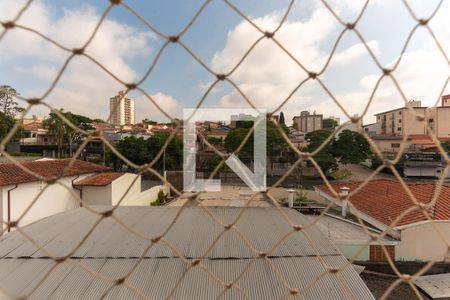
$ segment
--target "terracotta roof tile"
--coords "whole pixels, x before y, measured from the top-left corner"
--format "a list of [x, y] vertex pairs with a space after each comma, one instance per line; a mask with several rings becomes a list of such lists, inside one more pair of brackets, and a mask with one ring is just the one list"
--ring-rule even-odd
[[[56, 177], [73, 176], [90, 173], [102, 172], [111, 170], [110, 168], [103, 166], [79, 160], [75, 160], [72, 166], [66, 170], [67, 167], [71, 160], [72, 159], [51, 159], [53, 160], [30, 161], [21, 162], [21, 165], [45, 179], [51, 179]], [[23, 183], [31, 182], [40, 180], [41, 179], [24, 171], [13, 163], [0, 164], [0, 186], [4, 186]]]
[[[412, 200], [399, 182], [390, 180], [374, 180], [369, 182], [359, 191], [348, 199], [358, 210], [370, 216], [387, 225], [390, 225], [408, 209], [415, 208], [402, 216], [395, 226], [404, 225], [426, 220], [428, 219], [420, 209], [415, 207]], [[434, 214], [433, 218], [436, 220], [450, 220], [450, 186], [443, 186], [440, 192], [434, 207]], [[406, 183], [418, 202], [429, 204], [432, 200], [436, 187], [435, 183]], [[345, 186], [350, 188], [350, 193], [362, 184], [362, 182], [347, 183], [332, 184], [333, 189], [339, 193], [340, 188]], [[315, 187], [325, 193], [332, 195], [331, 191], [324, 185], [319, 185]], [[428, 212], [432, 213], [433, 209], [429, 207]]]
[[116, 179], [123, 175], [125, 173], [111, 172], [104, 172], [106, 173], [101, 173], [94, 175], [91, 176], [81, 180], [74, 183], [74, 185], [79, 186], [104, 186], [108, 185], [114, 181]]

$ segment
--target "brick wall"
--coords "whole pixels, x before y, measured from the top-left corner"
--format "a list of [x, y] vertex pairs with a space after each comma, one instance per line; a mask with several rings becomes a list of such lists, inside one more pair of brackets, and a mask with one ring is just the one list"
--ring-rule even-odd
[[[381, 246], [379, 245], [370, 245], [369, 257], [370, 261], [375, 262], [386, 262], [387, 258]], [[390, 245], [385, 246], [385, 247], [390, 256], [392, 260], [395, 260], [395, 246], [391, 245]]]

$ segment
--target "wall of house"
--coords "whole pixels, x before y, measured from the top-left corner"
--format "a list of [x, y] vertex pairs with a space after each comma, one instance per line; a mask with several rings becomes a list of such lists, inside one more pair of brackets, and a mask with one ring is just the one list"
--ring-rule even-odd
[[435, 120], [436, 126], [435, 124], [436, 129], [436, 133], [438, 138], [450, 138], [450, 107], [438, 107], [436, 116]]
[[[400, 149], [400, 147], [396, 147], [401, 145], [402, 141], [401, 139], [397, 140], [387, 139], [373, 139], [373, 141], [378, 147], [381, 152], [393, 153], [397, 153]], [[405, 141], [406, 145], [405, 144], [406, 149], [411, 145], [410, 141]]]
[[450, 262], [450, 258], [446, 244], [441, 238], [434, 227], [436, 227], [449, 245], [450, 243], [450, 221], [434, 221], [434, 225], [429, 222], [420, 223], [406, 228], [401, 231], [401, 240], [396, 249], [396, 260], [415, 261], [428, 261], [433, 260]]
[[82, 199], [84, 204], [89, 205], [111, 205], [112, 193], [112, 189], [111, 185], [106, 185], [108, 186], [84, 186], [79, 188], [82, 188]]
[[[78, 196], [79, 192], [72, 188], [72, 181], [78, 176], [68, 176], [58, 180], [58, 182], [66, 186], [68, 189], [56, 183], [50, 185], [42, 192], [47, 183], [41, 181], [19, 184], [17, 188], [11, 191], [11, 220], [16, 220], [27, 208], [33, 201], [36, 196], [43, 192], [20, 222], [20, 226], [26, 225], [48, 216], [74, 208], [79, 207], [79, 202], [76, 197], [69, 190], [74, 191], [74, 194]], [[13, 185], [6, 186], [1, 189], [2, 195], [1, 199], [2, 201], [3, 219], [7, 221], [8, 204], [7, 197], [7, 191], [15, 186]], [[91, 173], [77, 177], [80, 179], [93, 175]], [[2, 228], [6, 228], [5, 224]]]
[[121, 205], [128, 206], [148, 206], [153, 202], [157, 200], [157, 196], [160, 190], [163, 190], [167, 195], [167, 191], [166, 188], [162, 185], [158, 185], [160, 186], [155, 186], [149, 189], [142, 192], [138, 195], [136, 195], [132, 197], [128, 197], [123, 201]]
[[[412, 112], [408, 109], [404, 109], [403, 112], [403, 135], [418, 134], [426, 134], [426, 125], [424, 122], [420, 122], [418, 121], [416, 116], [412, 114]], [[414, 110], [416, 114], [425, 116], [425, 112], [426, 108], [414, 108]]]
[[432, 177], [439, 178], [441, 175], [443, 169], [442, 166], [411, 166], [405, 165], [404, 168], [404, 176], [407, 177]]
[[[369, 261], [369, 247], [370, 246], [359, 243], [349, 243], [337, 242], [335, 241], [334, 243], [340, 251], [347, 259], [351, 259], [355, 261]], [[360, 249], [363, 248], [362, 250]], [[358, 252], [361, 251], [360, 253]]]
[[[126, 195], [123, 201], [131, 202], [127, 200], [134, 197], [138, 197], [141, 192], [141, 180], [140, 176], [130, 173], [126, 173], [118, 178], [112, 182], [112, 205], [116, 205], [122, 197], [126, 192]], [[127, 190], [131, 184], [131, 188], [127, 193]]]

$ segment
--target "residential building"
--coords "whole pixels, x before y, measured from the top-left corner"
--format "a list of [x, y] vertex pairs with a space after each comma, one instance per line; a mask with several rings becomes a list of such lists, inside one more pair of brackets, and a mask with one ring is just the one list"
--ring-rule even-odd
[[[395, 109], [380, 113], [375, 114], [376, 118], [377, 128], [377, 135], [394, 136], [399, 136], [415, 134], [426, 134], [426, 126], [424, 122], [419, 122], [417, 118], [407, 106], [403, 106], [405, 107]], [[410, 101], [409, 104], [412, 109], [414, 113], [420, 116], [425, 117], [427, 108], [421, 106], [421, 101]]]
[[202, 134], [206, 139], [209, 138], [214, 138], [219, 139], [222, 141], [224, 141], [227, 136], [229, 132], [229, 130], [221, 130], [217, 129], [215, 130], [207, 131], [203, 131]]
[[379, 149], [382, 153], [395, 154], [399, 152], [401, 148], [402, 142], [404, 144], [403, 152], [427, 152], [432, 149], [435, 149], [435, 144], [431, 137], [427, 135], [421, 134], [412, 134], [405, 138], [401, 136], [381, 135], [375, 135], [370, 138], [374, 141]]
[[[7, 222], [14, 221], [21, 216], [32, 203], [36, 197], [38, 197], [36, 201], [20, 221], [20, 227], [49, 216], [63, 211], [72, 209], [80, 206], [80, 202], [74, 195], [79, 193], [72, 185], [74, 181], [102, 172], [109, 170], [109, 168], [99, 165], [77, 160], [69, 167], [70, 159], [43, 159], [45, 160], [27, 161], [21, 162], [22, 166], [47, 180], [57, 179], [56, 183], [49, 183], [41, 179], [26, 172], [13, 163], [6, 163], [0, 164], [0, 219], [5, 220]], [[2, 229], [6, 228], [6, 224], [3, 224]]]
[[[447, 164], [440, 153], [434, 153], [432, 152], [428, 153], [423, 151], [418, 153], [406, 153], [403, 157], [403, 172], [405, 177], [418, 177], [439, 178], [442, 176], [442, 172], [444, 171]], [[450, 171], [443, 176], [446, 178], [450, 178]]]
[[315, 111], [312, 115], [310, 112], [306, 111], [302, 111], [299, 116], [294, 116], [293, 121], [293, 127], [298, 130], [304, 133], [307, 133], [322, 129], [323, 127], [323, 115], [321, 114], [316, 114], [316, 112]]
[[[434, 143], [427, 133], [426, 122], [420, 122], [407, 106], [381, 113], [375, 115], [377, 122], [374, 124], [367, 125], [367, 131], [376, 131], [370, 135], [372, 139], [383, 153], [397, 153], [400, 149], [403, 142], [405, 143], [405, 150], [412, 152], [422, 151], [434, 146]], [[442, 138], [448, 134], [450, 138], [450, 119], [444, 119], [448, 111], [450, 118], [450, 106], [434, 107], [432, 108], [422, 107], [421, 101], [410, 101], [409, 104], [416, 114], [425, 118], [435, 134], [440, 134]], [[443, 105], [450, 105], [445, 99], [445, 95], [442, 101]], [[438, 119], [442, 119], [439, 123]]]
[[52, 145], [56, 144], [56, 138], [48, 133], [48, 129], [44, 128], [43, 123], [27, 123], [29, 124], [23, 125], [21, 134], [20, 139], [20, 145]]
[[382, 253], [382, 251], [378, 251], [382, 245], [387, 246], [396, 246], [400, 241], [388, 236], [384, 236], [374, 241], [367, 232], [374, 234], [380, 234], [380, 230], [378, 230], [369, 226], [364, 229], [362, 225], [357, 222], [346, 219], [330, 213], [324, 213], [326, 214], [314, 215], [304, 215], [312, 222], [316, 222], [316, 226], [322, 233], [326, 237], [335, 244], [346, 258], [353, 261], [364, 262], [375, 262], [386, 261], [386, 257]]
[[443, 141], [450, 140], [450, 95], [444, 95], [441, 99], [441, 106], [427, 108], [427, 121], [429, 126], [438, 139]]
[[[31, 124], [42, 124], [44, 120], [43, 118], [35, 116], [34, 116], [30, 118], [23, 117], [25, 118], [20, 118], [21, 126], [25, 126]], [[18, 118], [17, 116], [16, 118]]]
[[[73, 299], [132, 299], [137, 298], [160, 299], [220, 299], [275, 299], [298, 296], [307, 299], [375, 299], [355, 269], [331, 242], [314, 226], [309, 226], [309, 221], [301, 214], [288, 208], [255, 208], [207, 207], [207, 214], [204, 207], [184, 207], [181, 214], [179, 207], [147, 207], [117, 207], [112, 215], [124, 224], [107, 217], [91, 232], [101, 217], [83, 208], [68, 211], [35, 223], [26, 228], [37, 245], [43, 245], [56, 257], [69, 257], [71, 261], [61, 261], [49, 275], [49, 269], [55, 266], [55, 260], [29, 242], [18, 232], [9, 233], [0, 240], [0, 269], [9, 276], [0, 276], [0, 290], [6, 290], [14, 296], [30, 293], [30, 299], [68, 298]], [[74, 261], [112, 280], [108, 282], [100, 276], [94, 276], [74, 265]], [[100, 213], [111, 211], [112, 206], [93, 206]], [[294, 232], [290, 221], [303, 229]], [[233, 224], [230, 230], [224, 231], [224, 224]], [[223, 224], [218, 223], [214, 218], [219, 218]], [[234, 222], [242, 214], [240, 221]], [[339, 270], [338, 274], [331, 270]]]
[[251, 121], [255, 120], [255, 116], [253, 116], [248, 114], [240, 113], [242, 114], [235, 115], [231, 115], [230, 117], [231, 121], [229, 126], [231, 127], [229, 128], [235, 128], [238, 121]]
[[[361, 132], [362, 130], [362, 121], [360, 118], [359, 121], [356, 123], [351, 122], [349, 123], [343, 124], [342, 127], [336, 127], [335, 130], [335, 138], [339, 140], [339, 136], [343, 131], [348, 130], [355, 132]], [[357, 115], [353, 116], [356, 118], [359, 116]]]
[[414, 202], [405, 190], [400, 182], [389, 180], [372, 180], [364, 185], [358, 192], [351, 194], [364, 183], [359, 182], [332, 184], [332, 188], [344, 197], [350, 193], [348, 199], [336, 199], [326, 185], [315, 186], [315, 190], [327, 201], [336, 201], [335, 207], [342, 210], [343, 216], [349, 217], [358, 215], [363, 221], [381, 231], [386, 231], [388, 235], [399, 242], [395, 245], [390, 245], [386, 247], [392, 258], [399, 261], [437, 261], [450, 262], [450, 256], [447, 245], [450, 244], [450, 186], [443, 185], [434, 203], [436, 188], [436, 182], [405, 183], [418, 202], [424, 206], [431, 219], [429, 220], [419, 208], [414, 209]]
[[376, 135], [379, 130], [378, 128], [379, 124], [377, 123], [371, 123], [362, 126], [365, 133], [370, 137], [372, 137]]
[[164, 186], [155, 186], [145, 191], [141, 191], [141, 176], [136, 174], [129, 173], [109, 172], [105, 172], [93, 175], [74, 182], [74, 187], [80, 190], [80, 196], [83, 205], [103, 205], [148, 206], [151, 202], [155, 201], [160, 190], [164, 190]]
[[110, 123], [117, 126], [132, 125], [135, 123], [135, 107], [134, 100], [128, 97], [125, 91], [121, 91], [114, 97], [110, 98], [110, 112], [111, 116]]
[[[427, 123], [435, 136], [441, 141], [445, 141], [450, 140], [450, 95], [444, 95], [441, 100], [441, 106], [433, 107], [422, 107], [421, 101], [410, 101], [409, 103], [416, 115], [424, 117], [426, 122], [419, 121], [415, 115], [406, 106], [404, 107], [376, 114], [376, 123], [367, 125], [367, 131], [370, 132], [376, 131], [370, 135], [382, 151], [396, 153], [400, 147], [400, 142], [405, 135], [407, 136], [408, 144], [419, 145], [413, 148], [420, 151], [432, 147], [434, 144], [430, 137], [426, 138], [421, 137], [428, 136]], [[416, 144], [413, 140], [423, 140]]]

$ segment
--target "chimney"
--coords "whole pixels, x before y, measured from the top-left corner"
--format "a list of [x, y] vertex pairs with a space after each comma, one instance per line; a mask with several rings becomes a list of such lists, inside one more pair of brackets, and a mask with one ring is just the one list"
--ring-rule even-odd
[[288, 192], [288, 206], [289, 208], [293, 208], [294, 196], [294, 194], [295, 190], [293, 189], [289, 189]]
[[342, 200], [341, 205], [341, 213], [343, 218], [346, 218], [347, 214], [347, 199], [349, 192], [350, 188], [346, 187], [341, 187], [340, 190], [340, 196]]

